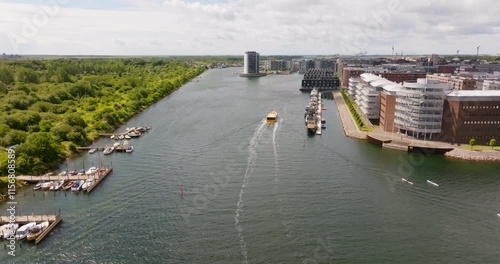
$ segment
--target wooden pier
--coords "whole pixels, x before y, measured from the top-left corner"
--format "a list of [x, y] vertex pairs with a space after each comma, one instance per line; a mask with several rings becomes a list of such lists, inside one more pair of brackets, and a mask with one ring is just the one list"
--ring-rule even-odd
[[[35, 244], [37, 244], [43, 240], [62, 220], [62, 217], [60, 211], [54, 215], [34, 215], [34, 214], [27, 216], [15, 216], [15, 222], [20, 225], [26, 224], [32, 222], [41, 223], [45, 221], [49, 221], [49, 226], [45, 229], [35, 241]], [[9, 216], [0, 216], [0, 225], [7, 224], [11, 223]]]
[[59, 176], [55, 175], [49, 176], [32, 176], [24, 175], [16, 176], [16, 179], [28, 182], [50, 181], [67, 180], [85, 180], [91, 178], [97, 179], [98, 175], [92, 174], [94, 175], [69, 175]]
[[95, 174], [96, 176], [94, 182], [94, 184], [88, 188], [86, 189], [87, 193], [90, 193], [105, 177], [111, 173], [113, 169], [111, 168], [106, 168], [106, 170], [101, 173], [97, 173]]

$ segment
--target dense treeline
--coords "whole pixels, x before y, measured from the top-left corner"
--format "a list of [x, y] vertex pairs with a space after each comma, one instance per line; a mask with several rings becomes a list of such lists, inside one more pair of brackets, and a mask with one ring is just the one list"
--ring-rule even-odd
[[[139, 58], [135, 59], [67, 59], [45, 60], [22, 60], [0, 61], [0, 147], [4, 148], [15, 145], [19, 145], [16, 149], [17, 173], [37, 174], [45, 171], [53, 164], [58, 162], [79, 145], [85, 145], [97, 138], [99, 133], [112, 131], [115, 127], [170, 93], [205, 70], [205, 67], [198, 66], [190, 60], [175, 58], [155, 58], [148, 59]], [[6, 152], [1, 151], [0, 160], [0, 175], [6, 175]]]

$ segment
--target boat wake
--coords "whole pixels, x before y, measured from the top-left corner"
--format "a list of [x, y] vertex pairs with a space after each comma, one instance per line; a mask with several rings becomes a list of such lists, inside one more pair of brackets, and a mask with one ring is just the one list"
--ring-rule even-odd
[[248, 149], [249, 155], [247, 161], [247, 168], [244, 176], [243, 183], [239, 195], [239, 199], [237, 203], [237, 207], [235, 213], [235, 224], [238, 235], [240, 242], [241, 250], [243, 258], [243, 263], [247, 263], [247, 255], [246, 244], [242, 232], [242, 228], [240, 224], [240, 214], [243, 209], [243, 196], [245, 188], [247, 187], [250, 176], [253, 174], [253, 167], [255, 162], [257, 158], [257, 148], [259, 140], [263, 133], [267, 124], [265, 118], [259, 125], [250, 141]]
[[[278, 180], [278, 174], [279, 170], [278, 163], [278, 155], [277, 150], [276, 137], [280, 122], [282, 121], [280, 119], [275, 125], [273, 131], [273, 135], [272, 140], [273, 144], [274, 160], [275, 167], [274, 180], [275, 184]], [[275, 187], [275, 192], [276, 190], [276, 185]]]

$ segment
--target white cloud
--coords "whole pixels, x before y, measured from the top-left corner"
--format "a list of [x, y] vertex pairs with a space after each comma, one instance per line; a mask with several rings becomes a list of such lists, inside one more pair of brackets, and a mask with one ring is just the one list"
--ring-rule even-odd
[[500, 7], [494, 0], [462, 0], [451, 2], [442, 0], [414, 1], [312, 0], [229, 0], [224, 2], [206, 3], [181, 0], [122, 0], [129, 7], [111, 10], [94, 10], [62, 7], [48, 11], [38, 5], [18, 4], [4, 1], [0, 3], [0, 45], [5, 53], [82, 54], [125, 54], [136, 55], [160, 54], [241, 54], [246, 50], [256, 50], [264, 54], [314, 54], [355, 53], [366, 50], [369, 54], [389, 54], [394, 43], [396, 50], [405, 50], [405, 53], [454, 53], [458, 48], [463, 53], [475, 53], [475, 47], [481, 44], [481, 52], [498, 53], [496, 43], [500, 42], [500, 24], [495, 16], [500, 12]]

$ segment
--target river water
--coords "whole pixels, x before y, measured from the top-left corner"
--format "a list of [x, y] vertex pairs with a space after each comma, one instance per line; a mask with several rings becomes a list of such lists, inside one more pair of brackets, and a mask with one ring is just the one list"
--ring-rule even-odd
[[[63, 169], [76, 169], [102, 164], [113, 165], [114, 171], [90, 194], [65, 192], [47, 193], [25, 189], [17, 195], [19, 214], [50, 214], [60, 209], [63, 215], [63, 222], [37, 246], [26, 242], [18, 243], [15, 257], [8, 256], [6, 247], [0, 248], [0, 263], [15, 263], [500, 263], [500, 219], [496, 214], [500, 212], [499, 165], [492, 163], [470, 163], [439, 157], [425, 157], [379, 148], [364, 142], [344, 137], [334, 102], [325, 100], [327, 128], [321, 136], [308, 136], [303, 121], [304, 108], [309, 96], [298, 91], [302, 75], [273, 75], [256, 79], [241, 78], [234, 73], [240, 69], [230, 68], [209, 71], [201, 75], [198, 82], [192, 82], [129, 121], [119, 131], [131, 126], [153, 126], [152, 130], [142, 138], [130, 140], [135, 149], [132, 154], [86, 155], [62, 165]], [[281, 118], [277, 124], [268, 125], [263, 120], [270, 110], [276, 110]], [[412, 186], [401, 181], [402, 175], [416, 183]], [[425, 183], [429, 179], [441, 184], [437, 187]], [[95, 143], [101, 145], [112, 143], [108, 138]], [[7, 204], [0, 205], [2, 215], [6, 214]]]

